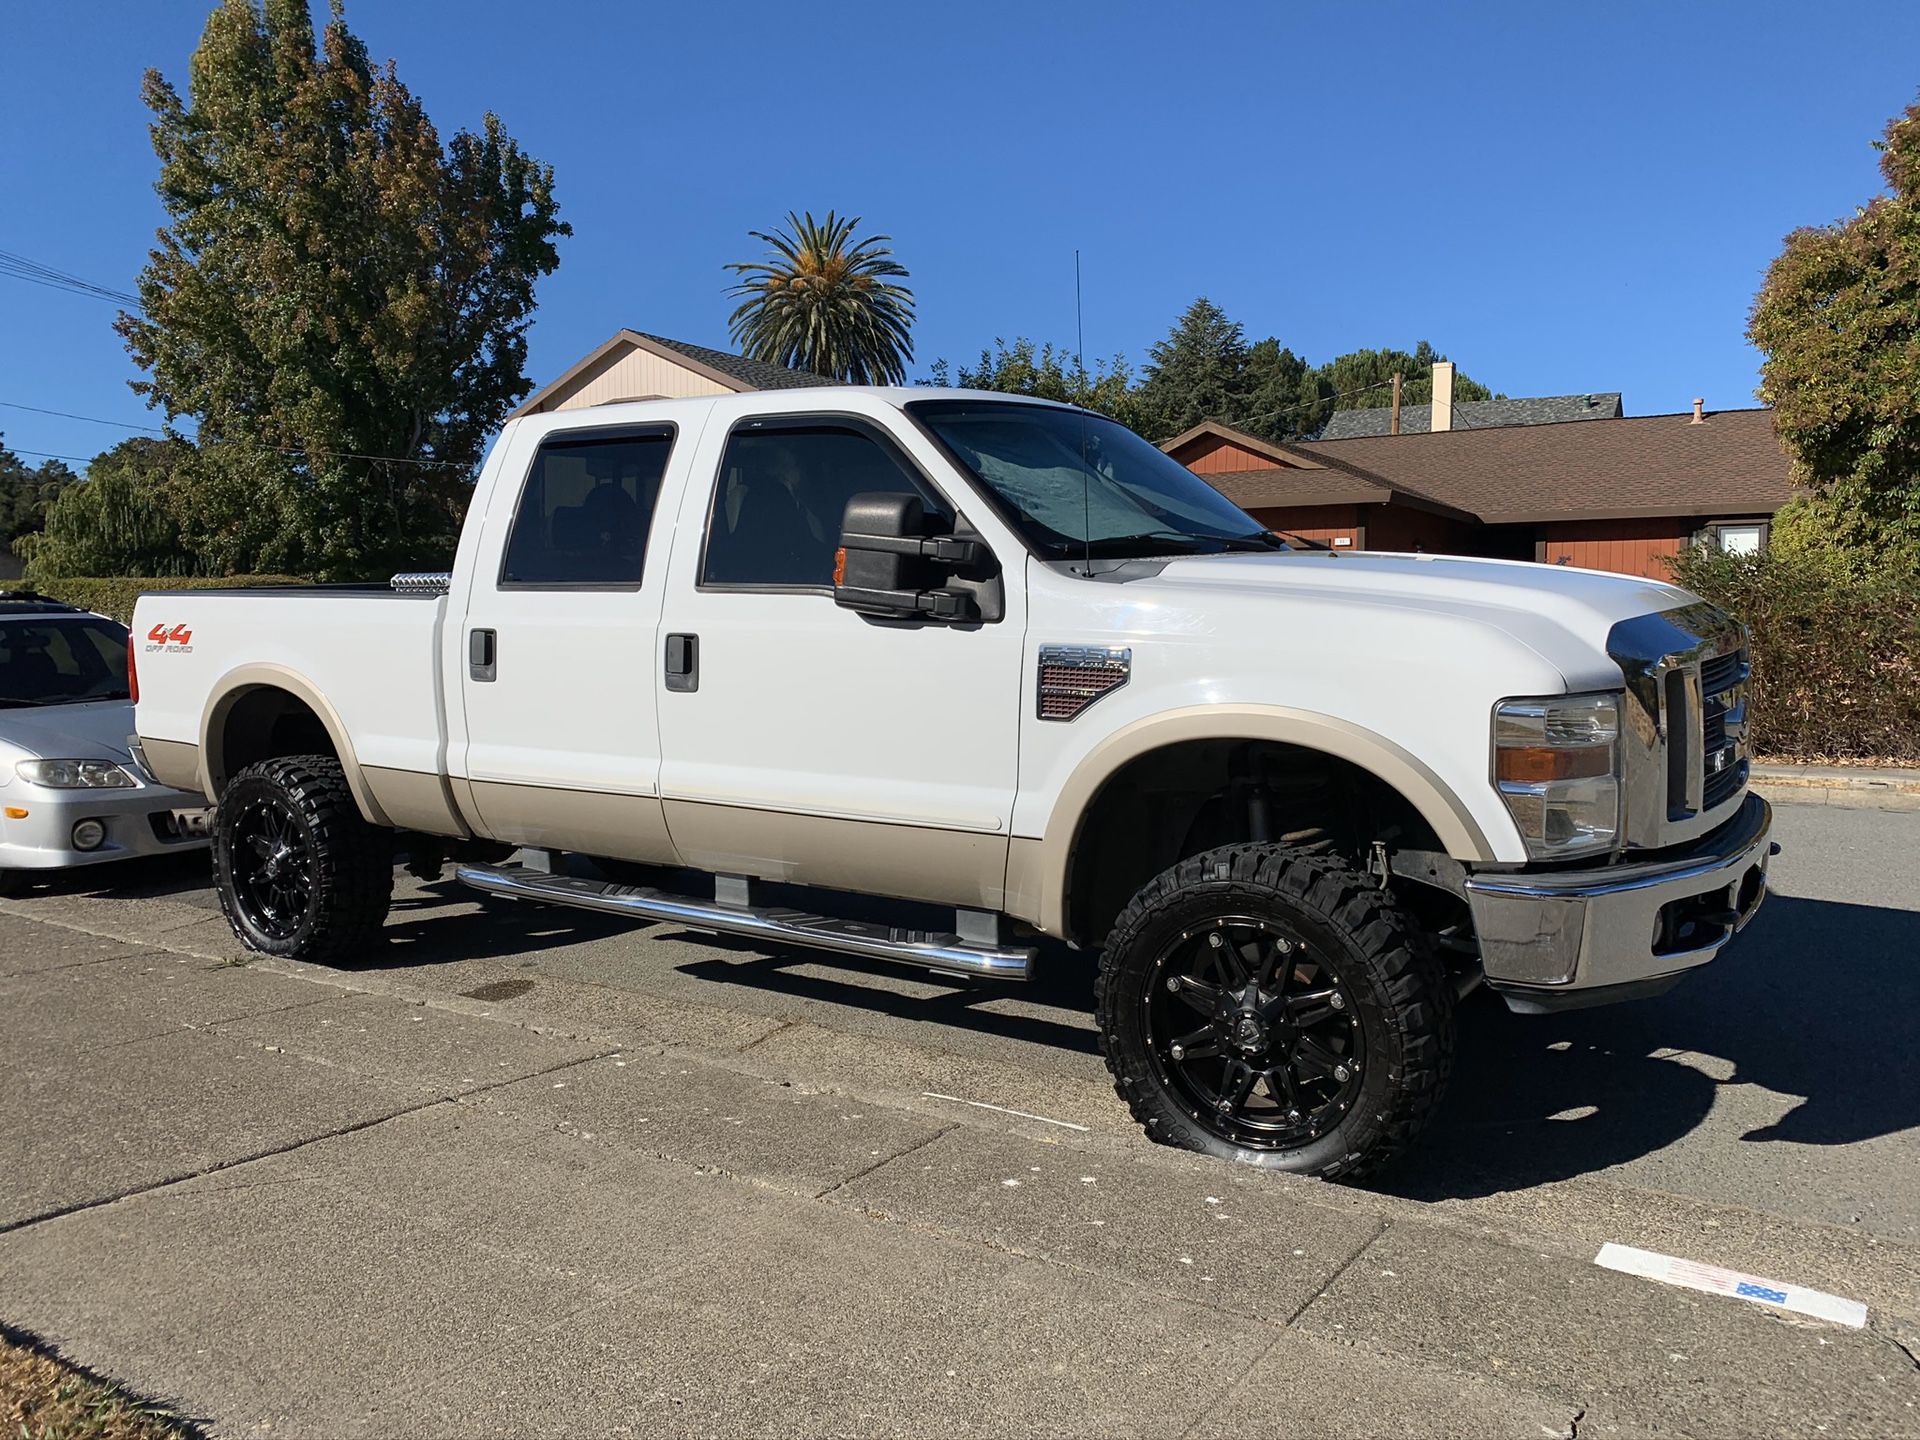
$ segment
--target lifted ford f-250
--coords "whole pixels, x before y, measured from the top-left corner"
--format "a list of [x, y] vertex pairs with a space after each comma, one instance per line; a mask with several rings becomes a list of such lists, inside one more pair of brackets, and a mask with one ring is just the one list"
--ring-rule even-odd
[[[399, 830], [481, 890], [1014, 981], [1028, 975], [1043, 935], [1100, 955], [1093, 990], [1106, 1057], [1119, 1092], [1154, 1139], [1262, 1165], [1333, 1175], [1369, 1170], [1406, 1145], [1437, 1105], [1453, 1058], [1455, 997], [1481, 980], [1525, 1012], [1652, 994], [1714, 957], [1761, 903], [1770, 847], [1768, 805], [1747, 791], [1745, 650], [1740, 627], [1681, 589], [1645, 580], [1516, 562], [1290, 549], [1172, 459], [1111, 420], [1064, 406], [961, 391], [847, 388], [619, 404], [512, 421], [483, 466], [451, 574], [397, 577], [390, 588], [153, 593], [136, 610], [140, 742], [154, 775], [217, 800], [216, 882], [237, 935], [256, 951], [352, 965], [379, 942]], [[859, 895], [923, 907], [887, 923]]]

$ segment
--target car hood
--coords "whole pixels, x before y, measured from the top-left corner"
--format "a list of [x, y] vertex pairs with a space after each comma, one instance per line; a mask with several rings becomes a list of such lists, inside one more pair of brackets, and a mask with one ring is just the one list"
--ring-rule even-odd
[[0, 709], [0, 744], [25, 752], [24, 758], [109, 760], [123, 765], [131, 760], [126, 740], [135, 733], [133, 704], [128, 700], [115, 700], [19, 709]]
[[1558, 667], [1571, 686], [1619, 684], [1619, 669], [1606, 653], [1608, 633], [1621, 621], [1700, 603], [1697, 597], [1677, 586], [1638, 577], [1522, 561], [1487, 560], [1443, 555], [1298, 551], [1267, 554], [1235, 554], [1178, 559], [1167, 563], [1147, 585], [1182, 591], [1193, 601], [1295, 597], [1351, 606], [1398, 607], [1475, 622], [1506, 633]]

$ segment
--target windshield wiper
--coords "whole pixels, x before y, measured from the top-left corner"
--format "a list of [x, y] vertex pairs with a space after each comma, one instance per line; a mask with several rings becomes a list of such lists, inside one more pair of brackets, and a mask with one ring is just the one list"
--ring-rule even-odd
[[1108, 557], [1166, 552], [1205, 554], [1227, 551], [1271, 551], [1283, 548], [1282, 544], [1265, 532], [1241, 536], [1210, 535], [1168, 530], [1156, 530], [1132, 535], [1107, 537], [1093, 540], [1081, 547], [1085, 552]]

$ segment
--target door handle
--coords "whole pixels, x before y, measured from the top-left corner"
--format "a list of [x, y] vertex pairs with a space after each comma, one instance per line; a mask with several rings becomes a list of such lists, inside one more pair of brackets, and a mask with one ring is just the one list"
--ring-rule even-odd
[[665, 646], [665, 683], [668, 690], [679, 692], [694, 692], [699, 688], [698, 635], [681, 633], [667, 635]]
[[471, 679], [482, 682], [491, 682], [497, 679], [497, 632], [492, 629], [473, 629], [469, 636], [469, 671]]

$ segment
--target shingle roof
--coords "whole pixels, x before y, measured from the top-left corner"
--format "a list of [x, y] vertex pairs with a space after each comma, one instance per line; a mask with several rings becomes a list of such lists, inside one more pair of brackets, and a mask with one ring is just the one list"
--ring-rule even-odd
[[[1565, 423], [1309, 442], [1287, 447], [1359, 479], [1429, 497], [1491, 523], [1665, 515], [1690, 516], [1771, 514], [1793, 493], [1788, 460], [1775, 435], [1770, 409], [1711, 412], [1700, 425], [1688, 414], [1625, 418], [1595, 424]], [[1232, 499], [1236, 490], [1219, 485]]]
[[[1468, 429], [1553, 424], [1576, 420], [1621, 418], [1623, 412], [1619, 392], [1456, 403], [1453, 408], [1454, 429]], [[1390, 434], [1391, 407], [1370, 407], [1334, 411], [1318, 438], [1329, 441]], [[1401, 412], [1401, 435], [1422, 434], [1431, 431], [1431, 405], [1403, 405]]]
[[735, 379], [749, 389], [764, 390], [834, 385], [841, 382], [808, 372], [793, 369], [739, 355], [643, 332], [633, 332], [643, 338]]

